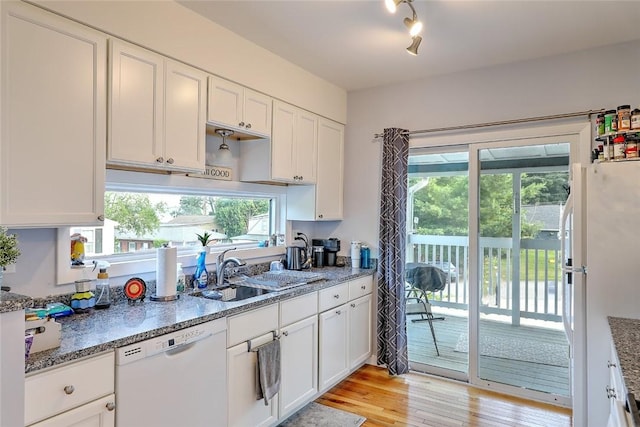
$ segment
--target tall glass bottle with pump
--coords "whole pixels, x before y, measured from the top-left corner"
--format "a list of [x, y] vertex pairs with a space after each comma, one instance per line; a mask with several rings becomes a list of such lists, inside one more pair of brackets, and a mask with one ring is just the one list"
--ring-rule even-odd
[[110, 296], [110, 292], [109, 277], [107, 271], [107, 267], [110, 265], [106, 262], [102, 261], [95, 264], [99, 267], [99, 272], [97, 276], [96, 289], [96, 300], [95, 309], [104, 309], [109, 308], [111, 303]]

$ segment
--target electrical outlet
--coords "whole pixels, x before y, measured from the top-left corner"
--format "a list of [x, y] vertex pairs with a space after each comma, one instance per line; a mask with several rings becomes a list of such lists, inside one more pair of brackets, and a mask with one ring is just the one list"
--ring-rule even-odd
[[5, 274], [6, 273], [16, 273], [16, 264], [14, 263], [12, 264], [10, 264], [3, 268]]

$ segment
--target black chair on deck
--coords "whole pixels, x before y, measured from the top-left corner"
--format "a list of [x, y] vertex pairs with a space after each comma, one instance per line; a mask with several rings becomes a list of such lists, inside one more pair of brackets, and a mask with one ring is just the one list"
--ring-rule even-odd
[[436, 292], [444, 289], [447, 284], [447, 274], [439, 268], [431, 265], [419, 263], [407, 263], [405, 273], [405, 279], [407, 283], [406, 290], [406, 315], [413, 315], [419, 314], [421, 318], [410, 320], [413, 322], [428, 321], [438, 357], [440, 355], [432, 321], [437, 319], [444, 320], [444, 317], [435, 318], [431, 310], [431, 305], [428, 300], [426, 292]]

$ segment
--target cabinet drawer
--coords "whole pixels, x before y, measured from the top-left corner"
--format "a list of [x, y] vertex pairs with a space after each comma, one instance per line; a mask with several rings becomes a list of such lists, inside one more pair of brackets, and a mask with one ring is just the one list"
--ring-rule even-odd
[[354, 280], [349, 282], [349, 301], [371, 293], [373, 285], [373, 280], [372, 276], [366, 276]]
[[313, 315], [317, 314], [318, 306], [318, 292], [313, 292], [308, 294], [282, 302], [280, 304], [280, 325], [285, 326], [293, 323]]
[[69, 365], [29, 376], [25, 378], [25, 426], [36, 422], [107, 395], [114, 393], [114, 352], [74, 363]]
[[345, 282], [345, 283], [329, 288], [319, 291], [319, 311], [321, 312], [345, 303], [349, 300], [349, 282]]
[[232, 317], [228, 318], [228, 335], [227, 344], [228, 348], [234, 346], [243, 341], [249, 340], [256, 337], [278, 329], [278, 304], [271, 304], [271, 305]]

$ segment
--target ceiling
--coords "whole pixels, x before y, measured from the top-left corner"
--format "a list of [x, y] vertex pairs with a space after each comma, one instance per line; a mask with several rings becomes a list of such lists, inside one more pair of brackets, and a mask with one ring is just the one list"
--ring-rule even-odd
[[402, 19], [411, 14], [408, 5], [402, 3], [394, 16], [386, 11], [383, 0], [363, 0], [345, 1], [323, 0], [272, 1], [268, 0], [228, 1], [178, 0], [183, 5], [277, 55], [348, 91], [358, 90], [428, 77], [578, 51], [594, 47], [640, 39], [640, 1], [583, 0], [561, 1], [486, 1], [482, 0], [466, 1], [451, 0], [437, 1], [414, 0], [413, 4], [424, 25], [418, 56], [411, 56], [404, 50], [412, 42]]

